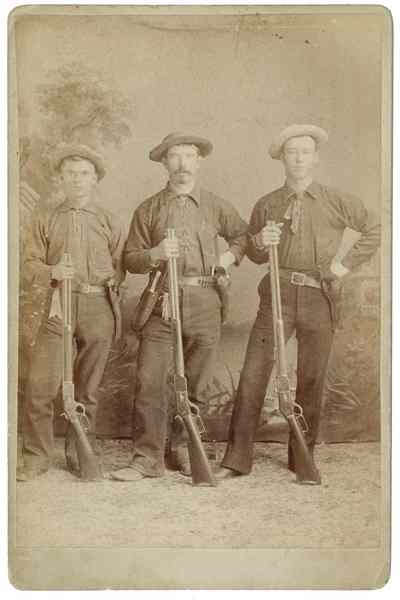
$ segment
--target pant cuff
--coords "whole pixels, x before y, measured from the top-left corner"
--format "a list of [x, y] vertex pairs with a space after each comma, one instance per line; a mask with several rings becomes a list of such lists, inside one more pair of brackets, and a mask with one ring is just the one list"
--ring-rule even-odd
[[221, 466], [227, 468], [231, 469], [245, 475], [250, 473], [252, 468], [252, 457], [243, 457], [243, 455], [236, 452], [232, 449], [228, 447], [228, 448], [222, 461]]

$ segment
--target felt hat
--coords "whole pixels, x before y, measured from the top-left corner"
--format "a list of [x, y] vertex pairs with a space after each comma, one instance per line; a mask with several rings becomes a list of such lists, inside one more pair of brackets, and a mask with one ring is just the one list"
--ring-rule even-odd
[[59, 171], [61, 164], [64, 159], [72, 157], [78, 157], [90, 161], [95, 167], [99, 180], [103, 178], [105, 174], [105, 167], [103, 157], [91, 148], [82, 144], [74, 144], [61, 143], [57, 147], [52, 158], [52, 164], [54, 171]]
[[197, 136], [178, 132], [174, 132], [166, 136], [161, 142], [161, 143], [151, 150], [149, 154], [149, 157], [152, 161], [161, 162], [163, 157], [170, 147], [183, 144], [194, 145], [198, 147], [200, 154], [204, 157], [208, 155], [212, 152], [213, 147], [210, 141], [204, 138]]
[[315, 140], [317, 147], [325, 143], [328, 139], [328, 135], [326, 131], [318, 126], [307, 124], [294, 124], [285, 128], [273, 141], [269, 148], [269, 154], [274, 159], [280, 159], [281, 154], [285, 142], [294, 137], [305, 136], [310, 136]]

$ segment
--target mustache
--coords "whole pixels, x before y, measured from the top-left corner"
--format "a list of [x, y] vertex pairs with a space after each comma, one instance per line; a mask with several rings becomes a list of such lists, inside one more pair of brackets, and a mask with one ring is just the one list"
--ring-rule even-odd
[[191, 175], [193, 174], [192, 171], [191, 171], [187, 169], [183, 169], [181, 168], [174, 171], [174, 174], [187, 174]]

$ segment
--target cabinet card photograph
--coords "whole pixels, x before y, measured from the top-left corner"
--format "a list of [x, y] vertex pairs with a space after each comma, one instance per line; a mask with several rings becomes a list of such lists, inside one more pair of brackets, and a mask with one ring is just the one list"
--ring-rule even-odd
[[12, 584], [22, 590], [174, 589], [372, 589], [384, 586], [390, 574], [391, 141], [392, 25], [390, 12], [382, 6], [46, 6], [20, 6], [9, 15], [9, 254], [10, 258], [9, 493], [9, 571]]

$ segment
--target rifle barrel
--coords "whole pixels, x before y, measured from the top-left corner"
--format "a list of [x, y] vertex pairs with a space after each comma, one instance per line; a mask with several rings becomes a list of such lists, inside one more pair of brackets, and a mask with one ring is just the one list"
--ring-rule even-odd
[[284, 325], [283, 321], [281, 299], [279, 272], [278, 250], [276, 245], [271, 245], [269, 249], [270, 265], [270, 273], [272, 300], [273, 318], [274, 343], [276, 350], [276, 361], [278, 370], [281, 375], [288, 375], [287, 363], [285, 347]]
[[[184, 363], [184, 359], [182, 337], [182, 329], [180, 313], [179, 292], [178, 280], [177, 259], [173, 257], [168, 260], [169, 299], [170, 297], [172, 319], [176, 330], [175, 350], [176, 352], [176, 367], [177, 375], [181, 376], [185, 376]], [[174, 229], [169, 228], [167, 231], [167, 238], [171, 240], [176, 239], [176, 234]]]
[[[63, 307], [63, 325], [64, 367], [63, 377], [64, 381], [72, 381], [73, 366], [72, 365], [72, 281], [69, 279], [64, 279], [62, 283]], [[64, 264], [70, 266], [72, 263], [70, 253], [64, 253], [63, 260]]]

